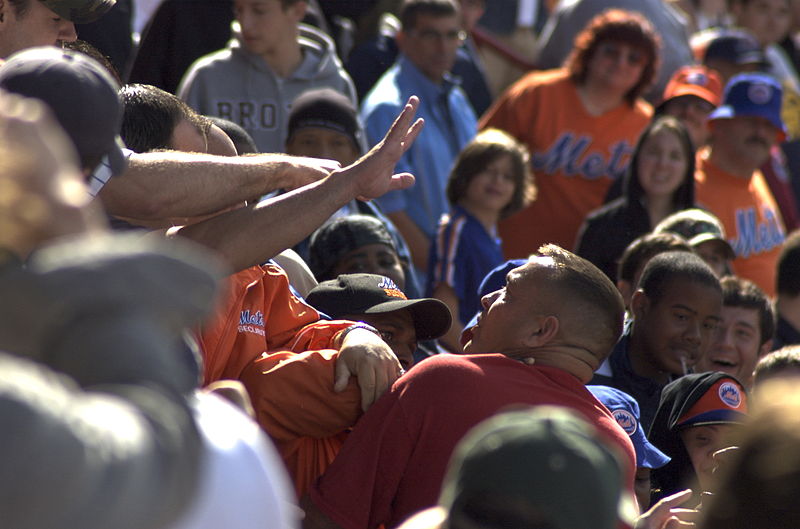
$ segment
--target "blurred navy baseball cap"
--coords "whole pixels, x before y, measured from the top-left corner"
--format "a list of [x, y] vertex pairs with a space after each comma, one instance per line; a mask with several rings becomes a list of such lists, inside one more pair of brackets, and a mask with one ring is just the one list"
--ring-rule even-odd
[[[485, 276], [478, 288], [478, 295], [479, 299], [488, 294], [502, 288], [506, 285], [506, 277], [509, 272], [514, 269], [522, 266], [527, 263], [527, 259], [512, 259], [496, 267]], [[461, 339], [461, 343], [464, 344], [469, 340], [468, 335], [472, 335], [470, 329], [476, 325], [479, 313], [475, 314], [464, 328]]]
[[786, 129], [781, 118], [781, 107], [783, 91], [779, 82], [771, 76], [761, 73], [742, 73], [731, 78], [726, 86], [723, 98], [723, 103], [709, 115], [709, 121], [747, 116], [757, 116], [767, 119], [779, 132], [779, 140], [783, 141], [786, 137]]
[[121, 174], [126, 168], [126, 158], [122, 151], [124, 144], [119, 136], [121, 126], [123, 109], [117, 93], [118, 85], [111, 75], [95, 60], [79, 52], [50, 46], [30, 48], [12, 55], [0, 69], [0, 88], [12, 93], [41, 100], [48, 106], [74, 145], [84, 169], [93, 170], [104, 157], [108, 157], [112, 175]]
[[601, 402], [607, 407], [617, 422], [629, 436], [634, 446], [636, 454], [637, 466], [652, 469], [659, 468], [667, 464], [672, 459], [648, 441], [640, 422], [640, 411], [639, 406], [635, 399], [623, 391], [611, 387], [599, 385], [586, 385], [587, 389]]
[[703, 57], [703, 62], [720, 60], [739, 65], [755, 64], [759, 66], [768, 65], [766, 57], [759, 43], [755, 37], [745, 31], [736, 29], [727, 29], [717, 32], [708, 40]]
[[74, 23], [86, 23], [95, 21], [112, 8], [115, 4], [117, 0], [38, 0], [52, 11], [65, 19]]

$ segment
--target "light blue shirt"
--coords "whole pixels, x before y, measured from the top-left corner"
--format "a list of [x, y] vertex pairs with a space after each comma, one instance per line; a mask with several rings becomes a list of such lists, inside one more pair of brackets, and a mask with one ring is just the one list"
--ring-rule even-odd
[[477, 131], [477, 119], [472, 108], [462, 90], [448, 76], [440, 86], [430, 80], [407, 58], [401, 54], [396, 62], [379, 80], [363, 101], [361, 113], [369, 144], [373, 145], [381, 140], [410, 96], [417, 95], [420, 100], [417, 116], [425, 119], [425, 125], [418, 138], [397, 164], [395, 172], [410, 172], [416, 177], [416, 184], [407, 190], [390, 192], [377, 200], [385, 214], [403, 210], [432, 239], [436, 232], [439, 218], [450, 209], [445, 192], [448, 176], [456, 157], [464, 146], [473, 139]]

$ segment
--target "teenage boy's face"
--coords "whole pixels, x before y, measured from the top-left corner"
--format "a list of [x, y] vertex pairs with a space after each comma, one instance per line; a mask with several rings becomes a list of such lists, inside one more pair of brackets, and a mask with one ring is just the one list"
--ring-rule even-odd
[[[730, 424], [722, 424], [718, 425], [696, 426], [681, 430], [680, 435], [690, 459], [699, 483], [700, 491], [709, 491], [713, 481], [713, 471], [717, 464], [713, 457], [714, 452], [724, 449], [729, 445], [727, 440], [735, 426]], [[685, 484], [690, 487], [694, 484]]]
[[4, 58], [15, 52], [36, 46], [57, 45], [62, 42], [71, 42], [77, 39], [76, 31], [73, 23], [61, 17], [37, 0], [31, 0], [27, 9], [23, 15], [17, 16], [15, 9], [6, 0], [0, 10], [3, 16], [0, 22], [0, 58]]
[[404, 370], [410, 369], [414, 363], [413, 354], [417, 347], [416, 332], [413, 319], [409, 310], [405, 309], [387, 313], [373, 314], [349, 315], [344, 318], [356, 321], [362, 321], [371, 325], [379, 331], [383, 340], [387, 343], [394, 353]]
[[748, 388], [752, 383], [753, 372], [761, 354], [765, 353], [768, 346], [761, 346], [760, 320], [758, 309], [730, 306], [723, 306], [721, 313], [721, 321], [715, 334], [711, 349], [698, 363], [697, 370], [702, 372], [709, 371], [717, 371], [727, 373], [734, 376]]
[[640, 290], [634, 296], [632, 303], [634, 314], [634, 332], [641, 337], [643, 359], [652, 375], [663, 373], [681, 375], [685, 373], [684, 366], [688, 369], [694, 366], [710, 347], [715, 329], [719, 322], [722, 303], [721, 293], [712, 287], [683, 278], [675, 278], [665, 285], [663, 296], [654, 303]]
[[358, 158], [359, 152], [351, 138], [346, 134], [322, 127], [307, 127], [295, 131], [286, 144], [286, 152], [293, 155], [327, 159], [338, 161], [344, 167], [350, 165]]
[[711, 268], [717, 277], [721, 277], [728, 274], [730, 269], [730, 262], [723, 242], [716, 240], [709, 240], [700, 243], [694, 247], [695, 251]]
[[234, 15], [241, 28], [241, 42], [248, 51], [257, 55], [268, 56], [275, 54], [286, 48], [287, 42], [294, 41], [297, 25], [304, 16], [306, 6], [306, 2], [298, 2], [284, 8], [280, 0], [234, 0]]

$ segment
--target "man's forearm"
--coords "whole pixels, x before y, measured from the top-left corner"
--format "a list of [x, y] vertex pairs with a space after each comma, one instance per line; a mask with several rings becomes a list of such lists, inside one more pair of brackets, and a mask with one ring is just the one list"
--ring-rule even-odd
[[280, 189], [292, 189], [323, 177], [329, 171], [336, 167], [329, 163], [325, 170], [305, 164], [308, 159], [291, 157], [287, 155], [271, 154], [237, 157], [225, 157], [191, 153], [170, 152], [161, 152], [137, 154], [131, 156], [128, 169], [124, 174], [110, 179], [100, 192], [99, 196], [107, 212], [114, 216], [135, 218], [145, 220], [160, 220], [170, 217], [192, 217], [216, 212], [249, 199]]
[[230, 265], [233, 271], [238, 271], [266, 261], [283, 250], [293, 246], [308, 236], [335, 212], [354, 197], [342, 173], [334, 173], [328, 179], [308, 185], [259, 204], [226, 213], [179, 230], [180, 235], [213, 249]]

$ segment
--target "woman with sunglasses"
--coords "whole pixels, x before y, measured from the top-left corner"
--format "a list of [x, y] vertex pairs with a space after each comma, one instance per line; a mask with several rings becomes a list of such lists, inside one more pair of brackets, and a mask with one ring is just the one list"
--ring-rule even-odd
[[653, 108], [639, 97], [651, 83], [658, 68], [658, 38], [649, 22], [638, 14], [616, 9], [598, 14], [577, 37], [574, 48], [561, 69], [532, 72], [510, 87], [485, 114], [480, 123], [480, 128], [495, 127], [505, 130], [528, 147], [539, 192], [534, 203], [500, 223], [500, 233], [507, 258], [525, 258], [542, 244], [550, 242], [569, 248], [573, 246], [579, 228], [586, 214], [600, 206], [612, 181], [624, 173], [637, 138], [649, 121]]

